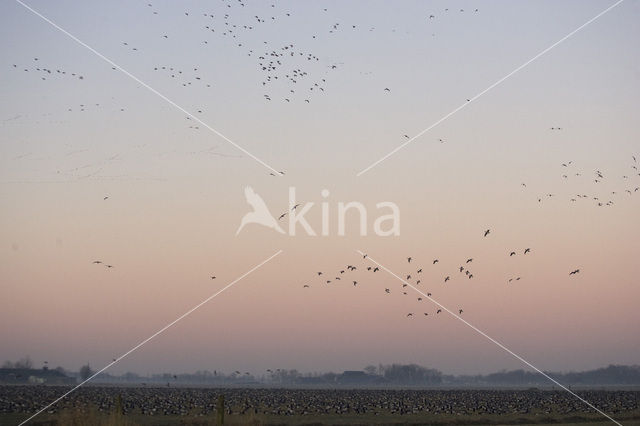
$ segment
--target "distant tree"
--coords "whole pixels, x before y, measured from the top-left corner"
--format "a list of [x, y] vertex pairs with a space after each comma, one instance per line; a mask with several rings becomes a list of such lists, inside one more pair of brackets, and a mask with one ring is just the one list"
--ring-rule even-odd
[[370, 375], [376, 375], [377, 371], [377, 367], [373, 365], [369, 365], [364, 368], [365, 373], [369, 374]]
[[384, 377], [392, 383], [405, 384], [438, 384], [442, 382], [442, 373], [437, 370], [425, 368], [414, 364], [408, 365], [393, 364], [384, 368]]
[[80, 376], [83, 381], [86, 380], [93, 375], [93, 371], [91, 369], [89, 364], [86, 364], [81, 367], [79, 372], [80, 374]]
[[33, 363], [29, 356], [25, 356], [25, 357], [19, 360], [14, 363], [14, 368], [26, 369], [30, 369], [33, 368]]
[[10, 369], [14, 368], [14, 363], [8, 360], [3, 363], [2, 368], [6, 368]]
[[296, 383], [298, 379], [302, 376], [296, 369], [290, 370], [280, 369], [275, 371], [272, 375], [274, 381], [281, 383]]

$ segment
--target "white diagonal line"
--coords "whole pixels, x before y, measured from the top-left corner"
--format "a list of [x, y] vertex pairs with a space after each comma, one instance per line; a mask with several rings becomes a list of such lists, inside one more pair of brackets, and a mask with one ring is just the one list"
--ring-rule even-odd
[[147, 89], [191, 118], [241, 151], [259, 163], [273, 172], [276, 176], [280, 176], [279, 172], [269, 165], [245, 149], [211, 126], [206, 123], [190, 112], [129, 72], [122, 67], [111, 60], [52, 21], [37, 11], [20, 0], [14, 0], [19, 4], [39, 17], [67, 36], [99, 57]]
[[19, 424], [20, 426], [28, 422], [85, 384], [136, 350], [174, 325], [229, 288], [239, 281], [283, 252], [279, 249], [277, 252], [248, 271], [224, 287], [171, 322], [156, 332], [133, 347], [82, 382], [52, 402], [47, 405]]
[[462, 109], [521, 70], [554, 48], [599, 18], [623, 2], [625, 0], [619, 0], [577, 28], [518, 67], [509, 73], [456, 108], [419, 133], [400, 145], [384, 156], [356, 174], [357, 178], [365, 173], [403, 148], [430, 130], [434, 128]]
[[[511, 355], [566, 391], [611, 421], [620, 426], [623, 425], [601, 410], [596, 407], [544, 372], [519, 355], [514, 352], [501, 343], [490, 336], [444, 306], [430, 296], [429, 296], [378, 262], [367, 255], [367, 259], [368, 259], [379, 267], [387, 272], [414, 290], [422, 295], [454, 317], [481, 335], [486, 338]], [[357, 250], [355, 251], [362, 256], [365, 254], [361, 251]]]

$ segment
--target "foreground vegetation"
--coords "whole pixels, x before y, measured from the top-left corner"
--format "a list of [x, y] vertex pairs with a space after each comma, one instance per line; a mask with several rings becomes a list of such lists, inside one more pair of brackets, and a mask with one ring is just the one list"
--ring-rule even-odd
[[[217, 415], [224, 415], [224, 424], [233, 425], [458, 425], [600, 425], [612, 423], [566, 391], [518, 390], [368, 390], [286, 389], [134, 388], [88, 386], [78, 390], [31, 421], [32, 425], [51, 426], [215, 425], [220, 424]], [[69, 388], [58, 386], [0, 386], [0, 425], [18, 425], [32, 414], [64, 393]], [[640, 426], [640, 391], [613, 391], [591, 390], [578, 392], [581, 396], [609, 414], [624, 425]]]
[[[354, 415], [331, 415], [285, 416], [253, 414], [226, 415], [224, 425], [349, 425], [411, 425], [462, 426], [485, 425], [516, 425], [597, 426], [612, 424], [608, 419], [598, 415], [553, 416], [531, 415], [488, 415], [464, 416], [411, 414], [407, 415], [393, 415], [389, 414], [375, 415], [370, 414]], [[217, 425], [215, 415], [197, 416], [151, 416], [138, 414], [124, 415], [101, 413], [94, 409], [81, 411], [68, 409], [56, 414], [44, 414], [29, 422], [35, 426], [166, 426], [172, 425], [209, 426]], [[616, 416], [617, 421], [627, 426], [640, 426], [640, 412]], [[24, 415], [6, 414], [0, 416], [0, 425], [17, 425], [26, 418]]]

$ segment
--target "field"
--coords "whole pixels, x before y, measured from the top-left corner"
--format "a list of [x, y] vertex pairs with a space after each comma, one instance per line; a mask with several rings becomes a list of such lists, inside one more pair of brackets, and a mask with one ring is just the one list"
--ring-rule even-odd
[[[328, 425], [351, 424], [408, 425], [560, 424], [594, 425], [612, 423], [565, 391], [519, 390], [313, 390], [291, 389], [215, 389], [193, 388], [111, 387], [88, 386], [80, 389], [30, 422], [37, 425], [216, 425], [216, 405], [219, 395], [225, 396], [224, 423], [232, 425], [250, 424], [255, 425]], [[69, 389], [65, 387], [45, 386], [0, 386], [0, 425], [16, 425]], [[578, 394], [625, 425], [640, 425], [640, 391], [594, 391], [578, 391]]]

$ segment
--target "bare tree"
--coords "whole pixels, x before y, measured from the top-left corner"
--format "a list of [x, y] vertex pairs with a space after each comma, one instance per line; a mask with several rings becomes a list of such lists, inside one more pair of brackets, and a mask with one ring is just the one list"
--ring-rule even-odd
[[79, 372], [80, 374], [80, 376], [83, 381], [88, 379], [93, 373], [93, 371], [91, 369], [89, 364], [87, 364], [81, 367]]
[[29, 369], [33, 368], [33, 363], [30, 357], [26, 356], [21, 359], [15, 362], [14, 364], [14, 368]]
[[376, 375], [377, 371], [377, 367], [373, 365], [369, 365], [364, 368], [365, 373], [366, 373], [369, 375]]

